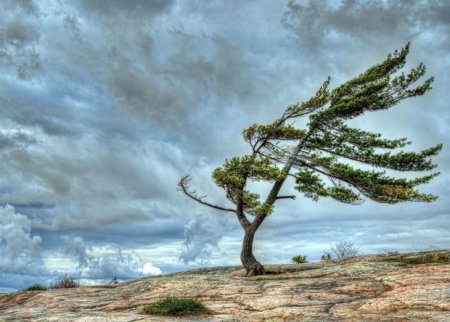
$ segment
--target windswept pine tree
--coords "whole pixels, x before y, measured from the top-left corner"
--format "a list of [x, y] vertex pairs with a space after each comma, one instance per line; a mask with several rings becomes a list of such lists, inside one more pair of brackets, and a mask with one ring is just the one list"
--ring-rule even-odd
[[[215, 209], [235, 214], [245, 232], [241, 254], [241, 260], [248, 276], [264, 274], [264, 266], [253, 257], [252, 248], [255, 233], [263, 222], [274, 210], [275, 203], [281, 199], [295, 199], [295, 195], [279, 195], [280, 189], [289, 177], [295, 180], [295, 188], [306, 197], [317, 201], [320, 197], [330, 197], [347, 204], [359, 204], [366, 198], [382, 203], [393, 204], [406, 201], [429, 202], [435, 200], [437, 196], [420, 192], [416, 189], [417, 185], [428, 183], [438, 172], [412, 178], [386, 175], [385, 168], [401, 172], [431, 171], [435, 166], [430, 159], [442, 149], [441, 143], [419, 152], [408, 152], [401, 150], [410, 143], [406, 138], [392, 139], [384, 138], [381, 134], [350, 127], [345, 122], [368, 112], [389, 109], [407, 98], [424, 95], [431, 88], [432, 78], [413, 86], [426, 73], [425, 65], [420, 64], [405, 74], [399, 71], [404, 67], [409, 50], [409, 44], [401, 50], [388, 55], [384, 61], [370, 68], [358, 76], [332, 90], [329, 89], [330, 79], [326, 80], [315, 94], [308, 100], [288, 106], [282, 115], [269, 124], [253, 124], [243, 132], [243, 137], [250, 146], [250, 154], [225, 160], [224, 165], [213, 170], [212, 177], [216, 184], [223, 189], [231, 206], [221, 206], [210, 203], [190, 188], [190, 176], [183, 177], [179, 183], [180, 190], [197, 202]], [[265, 181], [271, 183], [271, 190], [265, 198], [246, 189], [249, 181]], [[298, 118], [309, 118], [306, 128], [297, 128], [292, 125]]]

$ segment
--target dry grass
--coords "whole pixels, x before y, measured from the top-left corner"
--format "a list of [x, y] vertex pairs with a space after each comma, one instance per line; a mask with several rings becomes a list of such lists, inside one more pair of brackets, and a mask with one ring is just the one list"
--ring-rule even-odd
[[388, 252], [381, 257], [382, 261], [391, 262], [398, 262], [406, 264], [415, 264], [438, 263], [446, 263], [446, 264], [450, 263], [450, 258], [449, 254], [442, 252], [433, 252], [424, 254], [406, 255], [402, 255], [397, 252]]
[[79, 282], [78, 282], [72, 277], [66, 274], [66, 275], [61, 276], [57, 281], [52, 283], [49, 285], [49, 289], [53, 289], [70, 288], [76, 288], [80, 286]]

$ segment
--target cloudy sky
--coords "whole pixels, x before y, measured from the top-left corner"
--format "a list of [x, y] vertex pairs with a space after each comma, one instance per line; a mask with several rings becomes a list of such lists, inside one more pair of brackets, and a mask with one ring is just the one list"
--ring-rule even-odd
[[444, 149], [435, 160], [442, 174], [422, 190], [440, 195], [440, 200], [430, 204], [406, 203], [389, 206], [368, 201], [357, 207], [326, 200], [315, 203], [300, 196], [294, 201], [282, 200], [257, 233], [255, 245], [256, 256], [265, 263], [286, 263], [294, 255], [303, 254], [315, 261], [333, 244], [341, 240], [352, 240], [363, 253], [376, 253], [384, 249], [406, 251], [448, 248], [450, 244], [450, 149], [450, 90], [450, 1], [414, 1], [400, 0], [370, 1], [346, 0], [291, 1], [73, 0], [2, 0], [0, 6], [0, 165], [0, 290], [19, 289], [34, 282], [46, 283], [67, 272], [87, 283], [110, 281], [114, 276], [121, 280], [203, 266], [237, 265], [243, 233], [233, 215], [202, 208], [176, 190], [177, 180], [186, 173], [193, 176], [193, 184], [213, 202], [223, 204], [223, 194], [211, 181], [210, 172], [228, 157], [245, 154], [249, 151], [241, 136], [242, 129], [256, 122], [269, 122], [281, 114], [287, 105], [309, 98], [329, 75], [332, 87], [360, 73], [410, 41], [411, 47], [407, 68], [424, 61], [428, 68], [427, 75], [436, 77], [433, 90], [425, 96], [406, 101], [391, 110], [364, 115], [351, 124], [392, 138], [407, 137], [414, 143], [409, 147], [414, 150], [444, 142]]

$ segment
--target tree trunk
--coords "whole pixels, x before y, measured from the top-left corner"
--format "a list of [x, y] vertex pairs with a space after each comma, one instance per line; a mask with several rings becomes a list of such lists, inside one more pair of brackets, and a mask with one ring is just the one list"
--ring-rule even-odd
[[256, 230], [251, 227], [245, 230], [245, 234], [244, 236], [241, 254], [241, 261], [246, 271], [246, 276], [250, 276], [261, 275], [265, 274], [264, 266], [256, 260], [252, 253], [252, 249], [253, 241]]

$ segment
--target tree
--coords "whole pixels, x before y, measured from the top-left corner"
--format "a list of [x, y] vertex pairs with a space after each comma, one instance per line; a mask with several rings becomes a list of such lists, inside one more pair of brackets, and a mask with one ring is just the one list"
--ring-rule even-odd
[[[266, 218], [273, 212], [276, 201], [286, 199], [295, 199], [295, 195], [280, 195], [280, 189], [289, 177], [295, 179], [295, 189], [315, 201], [322, 197], [330, 197], [347, 204], [359, 204], [366, 198], [382, 203], [394, 204], [405, 201], [432, 202], [437, 196], [419, 192], [415, 186], [427, 183], [440, 173], [434, 173], [412, 178], [399, 178], [397, 174], [389, 176], [383, 168], [400, 172], [413, 172], [430, 170], [435, 167], [430, 157], [436, 155], [443, 146], [439, 144], [419, 152], [406, 152], [400, 149], [411, 143], [406, 138], [392, 139], [383, 138], [381, 134], [350, 127], [345, 122], [368, 112], [390, 109], [406, 98], [423, 95], [431, 89], [432, 77], [417, 86], [412, 87], [425, 73], [426, 67], [422, 63], [405, 74], [399, 71], [404, 67], [409, 49], [409, 43], [404, 48], [391, 54], [382, 62], [373, 66], [358, 76], [332, 90], [329, 89], [330, 77], [326, 80], [315, 94], [308, 100], [288, 106], [282, 115], [269, 124], [254, 124], [243, 131], [243, 137], [251, 148], [250, 154], [225, 160], [224, 165], [213, 170], [212, 177], [216, 184], [225, 191], [225, 195], [232, 207], [220, 206], [209, 202], [190, 187], [190, 176], [184, 176], [179, 183], [179, 189], [195, 201], [218, 210], [235, 214], [244, 230], [244, 235], [241, 253], [241, 260], [248, 276], [264, 274], [264, 266], [255, 259], [252, 250], [253, 240], [257, 230]], [[263, 181], [271, 183], [271, 189], [265, 199], [245, 188], [250, 181]], [[308, 123], [304, 129], [293, 127], [296, 119], [308, 117]]]
[[[337, 260], [339, 260], [353, 257], [357, 255], [358, 253], [358, 248], [353, 242], [347, 241], [340, 241], [340, 242], [332, 246], [331, 247], [331, 252]], [[331, 255], [330, 258], [331, 260]]]

